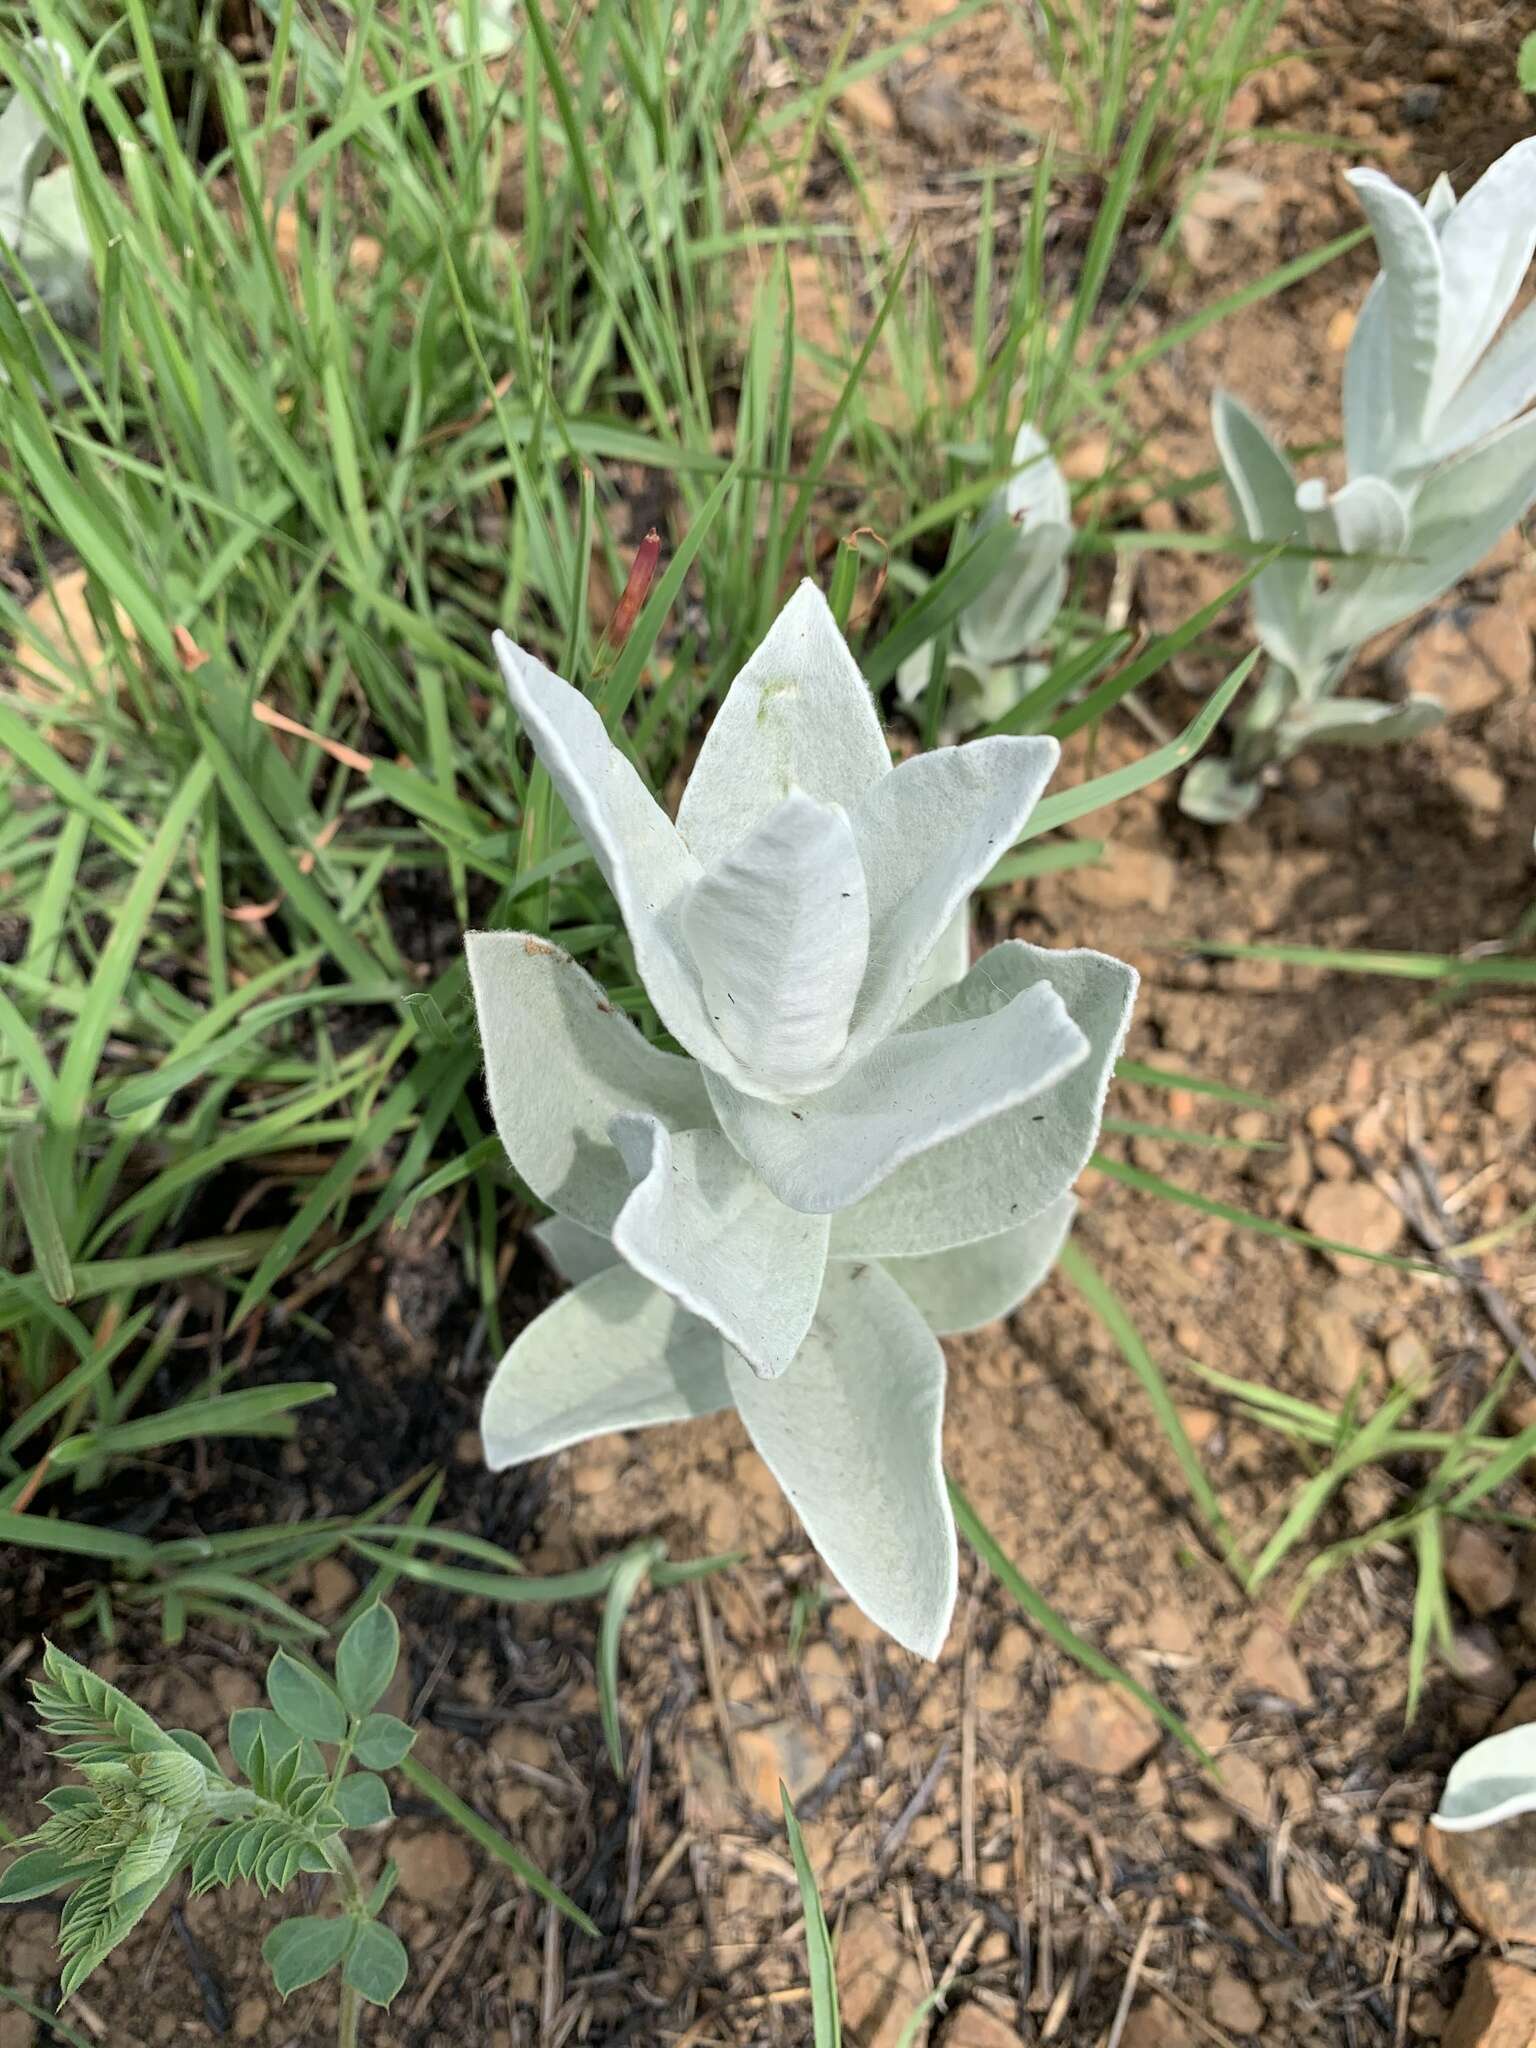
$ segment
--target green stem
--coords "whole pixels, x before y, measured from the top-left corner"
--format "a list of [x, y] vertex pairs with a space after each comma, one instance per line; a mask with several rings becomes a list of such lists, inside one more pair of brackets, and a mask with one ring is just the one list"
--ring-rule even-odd
[[361, 2005], [360, 1995], [350, 1986], [343, 1984], [339, 2010], [338, 2033], [338, 2048], [358, 2048]]
[[[363, 1889], [355, 1866], [349, 1852], [339, 1837], [332, 1837], [325, 1842], [324, 1849], [332, 1868], [344, 1911], [361, 1915], [365, 1910]], [[337, 2048], [358, 2048], [362, 2001], [358, 1992], [350, 1985], [342, 1983], [338, 2013]]]

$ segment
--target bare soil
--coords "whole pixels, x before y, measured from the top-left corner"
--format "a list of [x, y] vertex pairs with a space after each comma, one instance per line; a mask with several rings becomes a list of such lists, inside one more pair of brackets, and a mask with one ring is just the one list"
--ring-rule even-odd
[[[1479, 1944], [1425, 1862], [1422, 1827], [1448, 1763], [1536, 1672], [1536, 1546], [1514, 1525], [1456, 1568], [1463, 1669], [1437, 1668], [1416, 1721], [1404, 1724], [1413, 1560], [1391, 1548], [1365, 1553], [1288, 1620], [1294, 1571], [1250, 1603], [1213, 1559], [1141, 1389], [1085, 1304], [1058, 1277], [1009, 1325], [952, 1344], [947, 1440], [952, 1470], [1019, 1569], [1075, 1628], [1157, 1691], [1220, 1761], [1215, 1780], [1025, 1625], [1007, 1592], [969, 1559], [952, 1642], [935, 1668], [892, 1648], [837, 1596], [734, 1419], [597, 1442], [508, 1481], [482, 1473], [472, 1427], [489, 1360], [436, 1213], [312, 1301], [336, 1348], [273, 1336], [254, 1369], [337, 1377], [344, 1396], [298, 1451], [258, 1447], [224, 1474], [161, 1469], [135, 1512], [162, 1531], [357, 1506], [430, 1460], [447, 1465], [446, 1514], [557, 1570], [659, 1531], [678, 1556], [739, 1547], [745, 1561], [706, 1585], [643, 1597], [624, 1636], [630, 1784], [616, 1784], [601, 1747], [589, 1609], [503, 1611], [418, 1588], [401, 1590], [410, 1667], [395, 1705], [421, 1723], [421, 1755], [573, 1892], [604, 1930], [601, 1944], [577, 1935], [408, 1799], [387, 1845], [405, 1872], [395, 1922], [414, 1956], [407, 1992], [365, 2035], [372, 2048], [809, 2042], [800, 1907], [776, 1806], [780, 1774], [796, 1793], [831, 1918], [842, 1925], [848, 2026], [858, 2048], [894, 2048], [912, 2008], [950, 1971], [954, 1988], [912, 2037], [960, 2048], [1327, 2044], [1381, 2048], [1437, 2039]], [[1454, 1236], [1476, 1237], [1536, 1202], [1536, 1015], [1516, 992], [1444, 1001], [1414, 984], [1202, 957], [1191, 939], [1461, 952], [1509, 934], [1531, 901], [1536, 782], [1536, 556], [1517, 537], [1427, 627], [1372, 652], [1451, 702], [1447, 726], [1404, 749], [1300, 762], [1251, 823], [1214, 834], [1181, 818], [1162, 787], [1081, 828], [1113, 835], [1103, 862], [989, 899], [979, 939], [1094, 944], [1135, 961], [1145, 978], [1130, 1054], [1276, 1097], [1282, 1116], [1122, 1086], [1113, 1113], [1275, 1147], [1239, 1151], [1112, 1134], [1104, 1151], [1206, 1198], [1400, 1254], [1421, 1254], [1403, 1213], [1417, 1206]], [[1433, 1370], [1440, 1427], [1462, 1419], [1508, 1351], [1474, 1293], [1457, 1278], [1327, 1257], [1089, 1174], [1076, 1239], [1114, 1284], [1176, 1392], [1238, 1535], [1261, 1540], [1306, 1475], [1297, 1454], [1200, 1387], [1185, 1359], [1340, 1406]], [[1510, 9], [1348, 5], [1305, 10], [1285, 32], [1300, 54], [1244, 91], [1218, 184], [1176, 269], [1134, 305], [1122, 345], [1355, 224], [1340, 166], [1369, 156], [1418, 189], [1444, 169], [1463, 185], [1530, 125], [1512, 76], [1519, 25]], [[1061, 111], [1016, 21], [992, 9], [938, 40], [914, 69], [834, 110], [896, 227], [915, 219], [962, 327], [975, 162], [1004, 160]], [[1208, 392], [1224, 381], [1300, 443], [1335, 433], [1337, 372], [1370, 261], [1364, 250], [1179, 349], [1137, 382], [1128, 409], [1170, 482], [1209, 471]], [[214, 2038], [291, 2048], [331, 2038], [323, 1993], [276, 2006], [257, 1953], [271, 1910], [243, 1892], [160, 1910], [68, 2012], [77, 2034], [119, 2048]], [[166, 1717], [202, 1729], [256, 1695], [263, 1649], [196, 1632], [174, 1659], [132, 1634], [101, 1665]], [[17, 1571], [0, 1692], [10, 1757], [0, 1814], [19, 1828], [50, 1773], [20, 1693], [39, 1638], [81, 1590]], [[1136, 558], [1130, 617], [1164, 627], [1224, 586], [1225, 564], [1173, 551]], [[1300, 1553], [1380, 1521], [1422, 1475], [1412, 1466], [1351, 1479]], [[50, 2000], [53, 1915], [39, 1907], [0, 1920], [0, 1981]], [[1522, 1328], [1536, 1299], [1528, 1232], [1480, 1262]], [[1216, 666], [1202, 659], [1158, 680], [1145, 709], [1162, 730], [1186, 723]], [[1153, 741], [1127, 715], [1064, 761], [1064, 781], [1134, 757]], [[1144, 509], [1153, 530], [1223, 525], [1209, 492]], [[806, 4], [791, 25], [807, 64], [834, 44], [839, 10]], [[526, 1251], [508, 1275], [509, 1328], [548, 1294]], [[873, 5], [859, 35], [880, 44], [938, 9]], [[331, 1563], [293, 1594], [329, 1615], [352, 1589]], [[831, 219], [853, 204], [824, 151], [809, 190]], [[55, 2039], [0, 2007], [0, 2048]], [[1344, 136], [1348, 151], [1265, 138], [1278, 129]], [[1505, 1422], [1532, 1419], [1525, 1382]], [[1076, 474], [1104, 460], [1086, 436]]]

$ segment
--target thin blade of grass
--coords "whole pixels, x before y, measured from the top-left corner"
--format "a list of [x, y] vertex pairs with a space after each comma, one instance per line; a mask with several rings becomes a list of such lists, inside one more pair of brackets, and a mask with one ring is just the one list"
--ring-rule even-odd
[[397, 1768], [405, 1779], [489, 1855], [512, 1871], [522, 1882], [585, 1933], [600, 1942], [602, 1935], [588, 1915], [499, 1831], [464, 1802], [416, 1757], [408, 1755]]
[[842, 2035], [834, 1950], [815, 1875], [788, 1789], [781, 1780], [779, 1787], [781, 1807], [800, 1896], [805, 1927], [811, 1995], [814, 2048], [841, 2048]]
[[1179, 736], [1140, 760], [1077, 787], [1045, 798], [1032, 813], [1021, 842], [1060, 828], [1136, 792], [1189, 764], [1208, 740], [1259, 660], [1257, 649], [1242, 660]]
[[983, 1523], [959, 1485], [950, 1477], [947, 1486], [959, 1529], [969, 1543], [1037, 1627], [1066, 1654], [1096, 1678], [1120, 1687], [1143, 1705], [1204, 1767], [1214, 1768], [1214, 1761], [1180, 1718], [1153, 1693], [1093, 1645], [1078, 1635], [1026, 1580]]
[[1249, 1568], [1155, 1360], [1123, 1304], [1081, 1248], [1069, 1239], [1058, 1257], [1059, 1270], [1099, 1318], [1143, 1388], [1158, 1423], [1168, 1441], [1194, 1502], [1207, 1525], [1218, 1553], [1240, 1587], [1246, 1587]]
[[633, 1602], [645, 1584], [662, 1546], [654, 1540], [635, 1546], [618, 1560], [610, 1581], [600, 1622], [596, 1660], [601, 1722], [608, 1753], [616, 1778], [624, 1782], [625, 1768], [620, 1699], [619, 1655], [623, 1626]]

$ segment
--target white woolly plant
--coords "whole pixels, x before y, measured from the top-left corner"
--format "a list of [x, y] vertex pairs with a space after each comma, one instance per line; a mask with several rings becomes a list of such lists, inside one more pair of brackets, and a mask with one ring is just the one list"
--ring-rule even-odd
[[1235, 515], [1250, 540], [1316, 550], [1327, 557], [1325, 570], [1299, 552], [1267, 564], [1254, 583], [1254, 621], [1270, 665], [1237, 729], [1232, 757], [1195, 763], [1182, 784], [1180, 806], [1192, 816], [1219, 823], [1249, 814], [1274, 768], [1309, 744], [1383, 744], [1425, 731], [1444, 715], [1435, 699], [1416, 696], [1399, 705], [1334, 695], [1364, 642], [1436, 601], [1536, 502], [1536, 307], [1528, 308], [1499, 333], [1536, 249], [1536, 137], [1512, 147], [1458, 203], [1447, 179], [1439, 180], [1422, 206], [1378, 170], [1350, 173], [1372, 229], [1382, 264], [1352, 335], [1342, 385], [1347, 482], [1335, 493], [1319, 478], [1298, 482], [1288, 460], [1254, 415], [1225, 393], [1213, 401], [1214, 432]]
[[[946, 705], [942, 734], [949, 740], [1001, 719], [1046, 671], [1028, 658], [1044, 640], [1060, 610], [1068, 584], [1067, 556], [1072, 538], [1070, 490], [1041, 433], [1026, 421], [1015, 438], [1009, 482], [991, 499], [981, 522], [982, 530], [1007, 520], [1016, 528], [1017, 544], [984, 589], [961, 610], [946, 664]], [[933, 666], [932, 645], [921, 647], [900, 664], [895, 683], [899, 700], [910, 707], [931, 685]]]
[[644, 988], [683, 1056], [652, 1046], [563, 950], [529, 933], [470, 933], [467, 942], [494, 1121], [516, 1171], [555, 1214], [539, 1238], [573, 1288], [522, 1332], [493, 1375], [481, 1422], [488, 1463], [501, 1470], [605, 1432], [734, 1407], [832, 1572], [869, 1616], [910, 1649], [937, 1655], [956, 1595], [956, 1538], [940, 1461], [945, 1365], [938, 1338], [1008, 1313], [1048, 1272], [1072, 1219], [1072, 1185], [1090, 1155], [1137, 985], [1133, 969], [1102, 954], [1004, 943], [967, 970], [967, 895], [1020, 833], [1059, 755], [1052, 739], [992, 737], [892, 764], [868, 690], [822, 596], [804, 583], [729, 689], [672, 822], [656, 805], [584, 696], [499, 635], [496, 652], [523, 725], [618, 901]]
[[[59, 329], [72, 336], [87, 336], [95, 329], [96, 297], [89, 241], [79, 209], [72, 169], [67, 164], [41, 175], [55, 143], [29, 92], [18, 86], [0, 116], [0, 270], [30, 328], [51, 383], [65, 389], [72, 381], [63, 357], [36, 312], [39, 304]], [[43, 101], [72, 75], [68, 55], [61, 47], [37, 37], [22, 52]]]
[[1445, 1832], [1473, 1832], [1536, 1811], [1536, 1725], [1524, 1724], [1505, 1730], [1473, 1745], [1456, 1761], [1448, 1775], [1433, 1825]]

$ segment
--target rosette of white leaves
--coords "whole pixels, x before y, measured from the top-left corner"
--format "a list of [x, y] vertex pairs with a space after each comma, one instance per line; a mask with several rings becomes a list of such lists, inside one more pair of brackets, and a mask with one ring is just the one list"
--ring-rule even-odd
[[1351, 475], [1406, 481], [1501, 432], [1536, 400], [1536, 307], [1528, 307], [1500, 334], [1536, 248], [1536, 136], [1506, 151], [1458, 202], [1448, 179], [1441, 176], [1422, 205], [1378, 169], [1356, 169], [1348, 175], [1369, 220], [1382, 269], [1366, 300], [1346, 355], [1343, 396], [1346, 452]]
[[1314, 549], [1327, 556], [1326, 585], [1313, 558], [1297, 551], [1264, 566], [1252, 585], [1255, 632], [1273, 667], [1249, 707], [1231, 760], [1203, 759], [1184, 777], [1179, 802], [1185, 813], [1215, 823], [1247, 816], [1261, 797], [1263, 767], [1315, 744], [1374, 746], [1411, 738], [1440, 722], [1444, 708], [1433, 698], [1416, 695], [1399, 704], [1333, 694], [1366, 640], [1431, 605], [1469, 571], [1536, 500], [1536, 412], [1440, 465], [1415, 482], [1394, 483], [1375, 475], [1355, 476], [1335, 492], [1321, 479], [1298, 480], [1289, 461], [1256, 416], [1228, 393], [1213, 400], [1213, 427], [1228, 491], [1242, 529], [1255, 542]]
[[1416, 483], [1396, 484], [1377, 474], [1356, 475], [1335, 493], [1320, 479], [1298, 480], [1289, 461], [1255, 415], [1229, 394], [1218, 393], [1213, 402], [1213, 426], [1226, 482], [1237, 516], [1250, 540], [1314, 548], [1329, 554], [1327, 587], [1322, 587], [1316, 562], [1299, 553], [1266, 565], [1254, 582], [1254, 609], [1258, 636], [1267, 653], [1295, 676], [1304, 696], [1317, 696], [1366, 640], [1433, 602], [1483, 557], [1536, 500], [1536, 412], [1438, 467]]
[[1245, 713], [1232, 759], [1198, 761], [1180, 787], [1180, 808], [1212, 823], [1242, 817], [1258, 803], [1265, 768], [1312, 744], [1379, 745], [1411, 737], [1440, 721], [1442, 708], [1426, 696], [1395, 704], [1333, 696], [1363, 643], [1434, 602], [1481, 559], [1536, 500], [1536, 310], [1529, 308], [1499, 334], [1536, 248], [1536, 137], [1509, 150], [1459, 202], [1443, 177], [1422, 206], [1378, 170], [1349, 174], [1374, 233], [1383, 268], [1367, 296], [1346, 358], [1343, 404], [1348, 481], [1336, 492], [1319, 479], [1301, 480], [1259, 420], [1230, 395], [1216, 394], [1212, 419], [1225, 479], [1241, 527], [1252, 541], [1317, 550], [1328, 557], [1325, 584], [1315, 561], [1299, 551], [1266, 566], [1253, 583], [1256, 633], [1274, 666]]
[[945, 1361], [936, 1336], [1004, 1314], [1049, 1270], [1071, 1217], [1070, 1187], [1090, 1154], [1136, 987], [1133, 970], [1098, 953], [1004, 944], [966, 971], [965, 903], [970, 890], [1018, 834], [1057, 757], [1052, 741], [993, 739], [891, 765], [868, 692], [820, 594], [804, 584], [730, 689], [703, 748], [673, 826], [579, 693], [502, 640], [497, 652], [527, 731], [617, 897], [649, 997], [689, 1059], [652, 1047], [566, 954], [530, 934], [470, 934], [468, 946], [494, 1119], [515, 1169], [555, 1214], [543, 1242], [576, 1286], [520, 1335], [492, 1381], [482, 1427], [490, 1463], [502, 1468], [602, 1432], [735, 1407], [825, 1559], [854, 1599], [901, 1642], [932, 1656], [945, 1636], [955, 1586], [955, 1538], [939, 1461]]
[[[961, 734], [1003, 717], [1043, 672], [1024, 658], [1045, 639], [1060, 610], [1068, 584], [1067, 557], [1072, 538], [1070, 490], [1041, 433], [1027, 421], [1015, 437], [1009, 481], [988, 503], [981, 531], [1006, 521], [1016, 529], [1016, 543], [991, 580], [960, 612], [946, 674], [948, 705], [944, 726], [945, 736]], [[933, 656], [926, 646], [905, 659], [896, 676], [897, 697], [905, 704], [913, 704], [930, 684]]]

